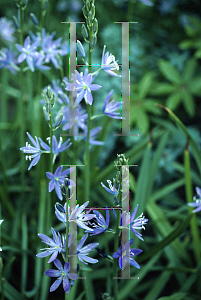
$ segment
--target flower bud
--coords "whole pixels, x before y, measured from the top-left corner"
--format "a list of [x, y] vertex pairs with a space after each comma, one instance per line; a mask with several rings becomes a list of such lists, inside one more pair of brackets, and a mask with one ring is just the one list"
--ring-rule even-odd
[[70, 183], [69, 178], [65, 178], [65, 184], [66, 188], [69, 188]]
[[56, 129], [60, 126], [63, 119], [63, 113], [61, 113], [57, 119], [54, 127], [56, 127], [53, 129]]
[[61, 184], [60, 187], [60, 189], [63, 195], [66, 195], [66, 186], [63, 184]]
[[89, 11], [88, 16], [89, 24], [91, 25], [93, 22], [93, 15], [91, 11]]
[[86, 8], [85, 4], [82, 9], [83, 13], [83, 14], [86, 20], [88, 17], [88, 13], [86, 9]]
[[11, 17], [13, 18], [15, 28], [18, 29], [19, 29], [19, 22], [17, 18], [16, 17], [16, 16]]
[[96, 45], [97, 39], [96, 35], [92, 35], [92, 36], [91, 40], [90, 45], [92, 48]]
[[85, 6], [87, 10], [88, 13], [90, 9], [90, 4], [89, 0], [86, 0]]
[[43, 110], [44, 116], [46, 121], [48, 122], [50, 119], [49, 115], [45, 106], [43, 106]]
[[47, 91], [47, 95], [49, 99], [52, 97], [52, 91], [50, 86], [48, 86]]
[[82, 28], [81, 32], [84, 38], [87, 39], [88, 37], [88, 33], [86, 28], [84, 24], [82, 24]]
[[78, 39], [77, 42], [77, 50], [79, 54], [81, 57], [81, 58], [85, 58], [85, 52], [82, 44]]
[[92, 2], [91, 7], [91, 9], [90, 10], [92, 14], [92, 19], [94, 19], [95, 15], [95, 6]]
[[96, 18], [94, 18], [93, 23], [93, 33], [97, 34], [98, 30], [98, 22]]
[[32, 21], [34, 25], [38, 25], [39, 23], [34, 13], [30, 13], [30, 16]]
[[65, 214], [65, 212], [64, 208], [61, 204], [57, 202], [55, 205], [55, 211], [57, 209], [59, 212]]

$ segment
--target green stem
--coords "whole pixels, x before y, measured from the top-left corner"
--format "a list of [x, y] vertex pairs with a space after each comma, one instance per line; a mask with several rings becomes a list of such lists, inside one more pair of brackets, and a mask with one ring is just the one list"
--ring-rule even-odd
[[[85, 190], [85, 201], [88, 201], [89, 199], [90, 180], [90, 161], [89, 144], [90, 136], [91, 118], [91, 105], [87, 104], [88, 124], [87, 122], [87, 137], [85, 155], [85, 172], [86, 178], [85, 176], [86, 181]], [[88, 69], [90, 75], [91, 72], [92, 52], [92, 49], [89, 42], [89, 65]], [[92, 27], [90, 27], [90, 40], [88, 41], [91, 41], [92, 33]]]
[[[116, 230], [114, 242], [114, 251], [115, 253], [118, 249], [119, 243], [119, 232], [120, 216], [120, 210], [118, 210], [117, 213]], [[114, 300], [117, 300], [118, 298], [118, 282], [117, 280], [119, 279], [113, 279], [114, 281]], [[117, 277], [118, 273], [117, 268], [117, 260], [114, 260], [113, 267], [113, 277]]]

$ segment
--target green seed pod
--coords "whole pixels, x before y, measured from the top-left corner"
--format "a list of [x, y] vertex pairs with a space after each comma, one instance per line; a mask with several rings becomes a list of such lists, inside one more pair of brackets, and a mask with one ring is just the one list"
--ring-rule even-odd
[[88, 33], [86, 28], [84, 24], [82, 24], [82, 28], [81, 32], [84, 38], [87, 39], [88, 37]]

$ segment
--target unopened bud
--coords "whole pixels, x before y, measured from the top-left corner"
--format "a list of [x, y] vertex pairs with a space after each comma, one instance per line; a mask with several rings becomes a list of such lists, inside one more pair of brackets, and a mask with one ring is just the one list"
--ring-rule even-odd
[[61, 113], [56, 121], [55, 126], [54, 130], [55, 129], [56, 129], [60, 126], [63, 119], [63, 113]]
[[59, 203], [57, 202], [55, 205], [55, 211], [57, 209], [60, 213], [65, 214], [65, 210], [63, 206]]
[[49, 115], [45, 106], [43, 106], [43, 110], [44, 116], [46, 121], [48, 122], [50, 119]]
[[11, 17], [13, 18], [15, 28], [18, 29], [19, 29], [19, 22], [17, 18], [16, 17], [16, 16]]
[[95, 15], [95, 5], [93, 4], [91, 4], [91, 10], [90, 10], [92, 14], [92, 19], [94, 19]]
[[77, 50], [79, 54], [81, 57], [81, 58], [85, 58], [85, 52], [82, 44], [78, 39], [77, 42]]
[[47, 95], [49, 99], [52, 97], [52, 91], [50, 86], [48, 86], [47, 91]]
[[32, 21], [34, 25], [38, 25], [39, 23], [34, 13], [30, 13], [30, 16]]
[[88, 33], [86, 28], [84, 24], [82, 24], [82, 28], [81, 32], [84, 38], [87, 39], [88, 37]]
[[66, 188], [64, 184], [61, 184], [60, 187], [60, 189], [63, 195], [66, 195]]
[[91, 25], [93, 22], [93, 15], [91, 11], [89, 11], [88, 16], [89, 24]]
[[88, 13], [86, 9], [86, 6], [85, 6], [82, 8], [83, 14], [86, 20], [88, 17]]
[[93, 33], [97, 34], [98, 30], [98, 22], [96, 18], [94, 18], [93, 23]]
[[92, 35], [91, 42], [90, 40], [90, 45], [92, 48], [95, 47], [97, 40], [97, 39], [96, 35]]
[[90, 4], [89, 0], [86, 0], [85, 6], [88, 12], [89, 12], [90, 8]]

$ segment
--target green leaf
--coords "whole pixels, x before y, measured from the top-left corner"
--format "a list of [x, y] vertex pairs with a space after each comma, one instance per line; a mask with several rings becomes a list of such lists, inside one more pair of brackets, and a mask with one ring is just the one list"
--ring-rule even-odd
[[[159, 242], [154, 246], [147, 252], [146, 252], [139, 257], [138, 262], [140, 263], [146, 260], [154, 255], [164, 248], [172, 242], [184, 232], [188, 226], [193, 216], [193, 214], [191, 214], [187, 216], [183, 222], [179, 224], [175, 230], [174, 230], [167, 236], [161, 241]], [[152, 205], [151, 202], [150, 205]]]
[[183, 71], [183, 77], [186, 83], [190, 82], [188, 81], [191, 80], [195, 72], [197, 65], [197, 63], [195, 59], [193, 58], [189, 60], [188, 60]]
[[183, 50], [190, 48], [194, 45], [193, 44], [192, 40], [184, 40], [180, 43], [179, 44], [179, 48]]
[[139, 97], [142, 98], [146, 97], [146, 96], [148, 93], [150, 89], [153, 82], [153, 74], [151, 73], [146, 73], [142, 78], [140, 81], [138, 85]]
[[201, 77], [197, 77], [193, 79], [192, 80], [189, 84], [189, 89], [191, 92], [192, 93], [196, 95], [201, 95]]
[[156, 115], [161, 115], [161, 113], [160, 109], [156, 109], [155, 105], [154, 104], [155, 100], [145, 100], [144, 104], [143, 102], [143, 107], [148, 111]]
[[161, 297], [157, 300], [179, 300], [186, 299], [187, 294], [185, 293], [176, 293], [172, 295], [167, 297]]
[[166, 105], [169, 109], [174, 110], [177, 108], [182, 99], [182, 93], [178, 92], [177, 93], [171, 94], [168, 98], [166, 102]]
[[171, 65], [170, 62], [163, 60], [159, 60], [159, 64], [158, 62], [159, 68], [160, 70], [165, 77], [167, 79], [174, 83], [179, 84], [181, 83], [181, 77], [179, 73], [174, 66]]
[[193, 117], [195, 114], [195, 109], [194, 100], [192, 96], [186, 91], [183, 94], [183, 102], [186, 112], [191, 116], [189, 117]]
[[175, 91], [176, 89], [177, 88], [173, 85], [166, 83], [160, 83], [158, 84], [152, 89], [150, 93], [154, 95], [162, 95], [171, 93]]
[[138, 109], [137, 119], [136, 120], [137, 126], [141, 131], [142, 133], [146, 133], [148, 131], [149, 127], [149, 119], [147, 115], [143, 110], [144, 109]]

